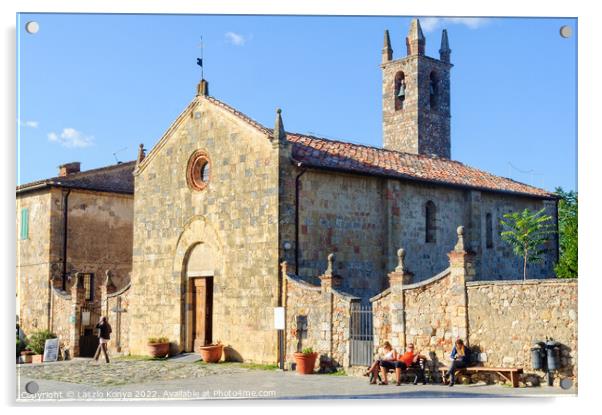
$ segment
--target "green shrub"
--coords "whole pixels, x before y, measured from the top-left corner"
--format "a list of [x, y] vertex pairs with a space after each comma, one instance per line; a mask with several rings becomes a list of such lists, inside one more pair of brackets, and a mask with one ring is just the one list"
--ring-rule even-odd
[[45, 342], [48, 339], [52, 339], [57, 337], [55, 334], [47, 330], [37, 331], [32, 333], [28, 338], [28, 347], [36, 354], [43, 354], [44, 350]]
[[305, 354], [312, 354], [314, 352], [313, 349], [314, 348], [308, 347], [303, 349], [302, 348], [302, 353]]

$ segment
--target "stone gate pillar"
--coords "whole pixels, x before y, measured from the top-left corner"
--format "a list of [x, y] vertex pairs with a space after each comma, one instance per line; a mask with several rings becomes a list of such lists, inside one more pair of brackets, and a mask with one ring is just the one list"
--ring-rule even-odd
[[403, 291], [403, 286], [411, 283], [413, 274], [406, 269], [404, 264], [405, 254], [404, 248], [397, 250], [398, 264], [394, 271], [388, 274], [390, 289], [390, 305], [391, 327], [391, 343], [394, 348], [398, 350], [405, 350], [406, 344], [405, 309], [405, 297]]
[[333, 304], [333, 295], [332, 291], [333, 283], [335, 278], [334, 273], [334, 263], [335, 257], [333, 253], [328, 255], [328, 265], [326, 271], [320, 277], [321, 285], [322, 305], [323, 309], [321, 313], [322, 319], [320, 326], [321, 336], [320, 334], [319, 349], [322, 351], [327, 351], [328, 356], [332, 356], [332, 326]]
[[81, 309], [85, 301], [85, 291], [83, 275], [79, 272], [75, 274], [76, 280], [71, 289], [71, 296], [72, 302], [70, 319], [69, 340], [71, 347], [71, 356], [75, 357], [79, 356], [79, 344], [81, 328]]
[[457, 338], [462, 338], [468, 345], [468, 330], [467, 299], [466, 282], [473, 281], [476, 275], [475, 262], [476, 257], [475, 253], [466, 246], [464, 238], [464, 227], [460, 225], [457, 229], [457, 234], [458, 240], [453, 250], [448, 254], [450, 265], [450, 275], [452, 287], [452, 294], [449, 299], [448, 304], [448, 308], [451, 312], [450, 319], [452, 327], [452, 334]]

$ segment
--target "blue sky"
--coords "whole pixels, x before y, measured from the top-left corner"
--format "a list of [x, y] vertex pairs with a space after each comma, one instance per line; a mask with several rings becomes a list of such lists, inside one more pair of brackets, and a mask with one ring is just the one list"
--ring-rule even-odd
[[[376, 146], [382, 145], [381, 116], [381, 52], [384, 29], [390, 30], [395, 60], [405, 54], [405, 37], [409, 24], [409, 17], [354, 17], [38, 14], [22, 14], [17, 17], [18, 49], [18, 184], [56, 175], [58, 164], [80, 160], [83, 170], [134, 159], [140, 142], [150, 149], [195, 94], [200, 72], [195, 60], [200, 54], [200, 35], [204, 41], [205, 78], [210, 82], [210, 94], [271, 128], [277, 107], [282, 107], [285, 129]], [[558, 186], [576, 190], [576, 153], [577, 21], [573, 19], [531, 19], [509, 18], [475, 19], [428, 19], [421, 19], [427, 42], [427, 54], [437, 58], [442, 27], [448, 29], [453, 65], [451, 78], [452, 138], [452, 158], [493, 173], [551, 190]], [[33, 36], [24, 30], [25, 21], [39, 21], [40, 31]], [[574, 35], [566, 40], [558, 34], [561, 25], [571, 25]]]

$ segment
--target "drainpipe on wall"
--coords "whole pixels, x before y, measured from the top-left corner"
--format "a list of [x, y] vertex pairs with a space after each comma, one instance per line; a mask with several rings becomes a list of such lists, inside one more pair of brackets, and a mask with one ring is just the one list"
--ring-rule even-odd
[[306, 173], [307, 169], [304, 168], [303, 163], [299, 162], [296, 162], [297, 167], [303, 169], [295, 178], [295, 275], [299, 275], [299, 218], [300, 194], [300, 184], [301, 186], [300, 178]]
[[68, 231], [68, 200], [71, 190], [72, 189], [68, 189], [67, 192], [63, 193], [63, 238], [62, 261], [62, 290], [65, 291], [66, 289], [67, 275], [67, 253]]

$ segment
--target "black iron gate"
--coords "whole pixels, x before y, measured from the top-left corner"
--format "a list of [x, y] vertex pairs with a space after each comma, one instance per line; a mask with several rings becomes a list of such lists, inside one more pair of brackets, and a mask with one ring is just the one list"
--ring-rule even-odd
[[363, 305], [359, 303], [352, 303], [351, 308], [350, 335], [350, 365], [363, 366], [370, 366], [373, 359], [373, 314], [371, 305]]

